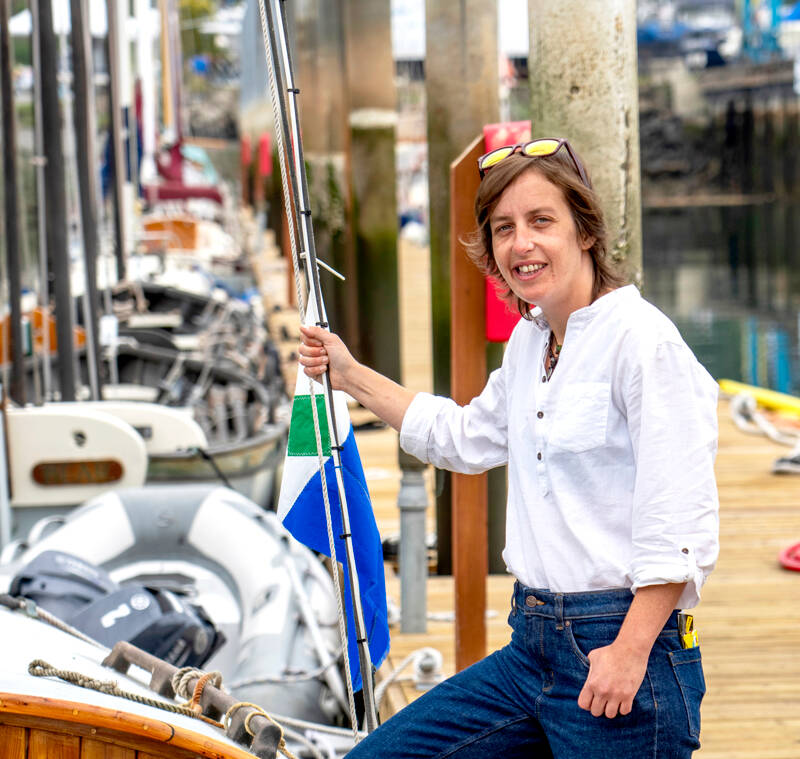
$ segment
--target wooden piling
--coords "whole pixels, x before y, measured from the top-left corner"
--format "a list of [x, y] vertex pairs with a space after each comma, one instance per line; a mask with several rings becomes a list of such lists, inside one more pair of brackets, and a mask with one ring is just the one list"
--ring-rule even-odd
[[361, 360], [396, 381], [401, 381], [399, 343], [397, 240], [398, 234], [395, 157], [396, 103], [391, 37], [391, 0], [349, 0], [343, 9], [347, 62], [347, 94], [349, 113], [349, 142], [350, 146], [349, 185], [352, 202], [350, 218], [357, 269], [357, 297], [350, 289], [350, 295], [357, 303]]
[[[429, 200], [434, 392], [450, 395], [450, 243], [448, 226], [450, 201], [449, 166], [481, 131], [484, 124], [497, 122], [499, 113], [497, 38], [497, 0], [463, 0], [456, 4], [449, 0], [427, 0], [426, 5], [426, 94], [429, 180]], [[452, 570], [450, 534], [451, 529], [449, 476], [437, 471], [437, 511], [438, 565], [440, 573], [448, 573]]]
[[581, 0], [529, 0], [531, 109], [533, 137], [568, 137], [588, 164], [594, 185], [603, 204], [609, 228], [609, 252], [636, 281], [640, 278], [642, 262], [638, 95], [636, 32], [636, 0], [610, 0], [588, 3]]
[[360, 358], [360, 338], [358, 326], [358, 302], [353, 293], [357, 291], [357, 269], [352, 237], [348, 223], [351, 206], [348, 180], [349, 146], [348, 111], [346, 101], [347, 75], [343, 23], [343, 0], [312, 0], [295, 8], [295, 26], [297, 38], [296, 77], [300, 89], [299, 106], [317, 256], [345, 276], [347, 281], [343, 283], [323, 272], [322, 281], [331, 328], [341, 336], [356, 356]]

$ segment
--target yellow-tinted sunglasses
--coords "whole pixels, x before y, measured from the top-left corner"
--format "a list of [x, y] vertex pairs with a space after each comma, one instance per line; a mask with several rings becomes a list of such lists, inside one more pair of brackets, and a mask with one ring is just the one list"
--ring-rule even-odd
[[478, 160], [479, 173], [482, 179], [489, 169], [518, 151], [529, 157], [542, 157], [555, 155], [562, 146], [566, 148], [568, 154], [581, 180], [587, 188], [591, 188], [591, 184], [584, 168], [572, 149], [567, 139], [543, 138], [522, 143], [501, 147], [482, 155]]

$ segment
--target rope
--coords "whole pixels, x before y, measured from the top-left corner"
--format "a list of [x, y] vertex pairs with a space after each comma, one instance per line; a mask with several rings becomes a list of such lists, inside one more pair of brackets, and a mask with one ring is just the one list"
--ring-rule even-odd
[[253, 709], [246, 717], [244, 721], [244, 730], [252, 737], [256, 736], [254, 732], [250, 727], [250, 720], [257, 714], [261, 715], [278, 728], [280, 735], [278, 750], [290, 759], [297, 759], [286, 746], [283, 727], [270, 716], [263, 708], [256, 704], [249, 702], [238, 702], [230, 706], [223, 718], [223, 724], [227, 733], [229, 727], [230, 721], [235, 713], [240, 708], [245, 707], [249, 707]]
[[342, 643], [343, 662], [346, 675], [345, 680], [347, 687], [349, 708], [354, 738], [354, 742], [358, 743], [358, 722], [355, 709], [354, 690], [351, 675], [345, 615], [338, 579], [338, 574], [335, 541], [332, 525], [332, 514], [327, 484], [319, 419], [313, 380], [309, 377], [309, 389], [317, 448], [328, 540], [332, 565], [332, 572], [336, 588], [335, 594], [337, 605], [337, 612], [340, 636]]
[[376, 708], [379, 709], [383, 698], [389, 687], [393, 684], [404, 669], [412, 662], [413, 662], [420, 652], [419, 649], [406, 656], [387, 678], [378, 685], [375, 692]]
[[[223, 677], [221, 672], [215, 671], [206, 673], [194, 667], [184, 667], [177, 670], [171, 678], [171, 684], [177, 696], [188, 699], [190, 695], [190, 681], [196, 678], [197, 682], [191, 692], [191, 700], [186, 706], [199, 712], [199, 701], [205, 686], [210, 680], [214, 687], [221, 689]], [[281, 725], [257, 705], [246, 702], [240, 702], [231, 706], [223, 719], [227, 731], [229, 722], [236, 710], [242, 706], [252, 706], [256, 711], [247, 716], [244, 728], [252, 737], [253, 733], [249, 727], [249, 721], [253, 714], [258, 713], [262, 714], [282, 731], [282, 742], [284, 735], [299, 743], [305, 745], [316, 759], [324, 759], [314, 744], [302, 735]], [[292, 756], [284, 746], [284, 751], [288, 757]], [[239, 684], [230, 684], [231, 688], [239, 687]]]
[[221, 469], [212, 455], [202, 447], [196, 446], [191, 450], [193, 450], [208, 462], [220, 480], [228, 489], [235, 490], [226, 475]]
[[[295, 728], [303, 730], [311, 730], [318, 733], [322, 733], [344, 738], [352, 736], [352, 730], [345, 728], [337, 727], [320, 723], [315, 723], [289, 716], [278, 714], [274, 714], [275, 718], [285, 725], [289, 725]], [[367, 737], [368, 733], [362, 730], [359, 734], [359, 740]]]
[[[171, 684], [176, 695], [189, 700], [183, 705], [197, 713], [202, 713], [202, 708], [200, 704], [200, 699], [207, 683], [211, 681], [213, 686], [220, 689], [222, 684], [222, 673], [218, 671], [204, 672], [193, 667], [184, 667], [177, 670], [171, 679]], [[189, 684], [191, 680], [196, 678], [197, 681], [190, 697], [189, 690]]]
[[300, 671], [283, 675], [252, 677], [230, 682], [227, 686], [232, 690], [253, 685], [266, 684], [289, 684], [301, 682], [306, 682], [320, 677], [329, 669], [337, 664], [338, 659], [338, 655], [325, 664], [313, 670]]
[[88, 636], [47, 611], [36, 605], [34, 601], [20, 597], [16, 597], [3, 593], [0, 597], [0, 604], [1, 604], [13, 610], [23, 610], [30, 616], [34, 617], [93, 646], [107, 650], [107, 647]]
[[222, 724], [194, 711], [186, 706], [173, 704], [120, 689], [116, 681], [104, 681], [95, 679], [78, 672], [58, 669], [40, 659], [31, 661], [28, 667], [29, 674], [36, 677], [55, 677], [80, 687], [127, 699], [134, 702], [153, 707], [172, 713], [179, 714], [200, 720], [221, 729]]
[[[261, 20], [262, 34], [267, 62], [276, 136], [279, 150], [281, 178], [290, 236], [290, 243], [297, 296], [297, 301], [302, 313], [306, 316], [307, 308], [301, 285], [301, 274], [294, 229], [291, 219], [296, 218], [292, 213], [290, 198], [292, 194], [289, 187], [288, 170], [288, 159], [280, 126], [284, 122], [278, 105], [280, 96], [273, 57], [275, 53], [269, 40], [265, 0], [259, 0], [258, 4]], [[336, 579], [336, 597], [339, 628], [341, 638], [350, 717], [353, 730], [354, 742], [358, 742], [358, 720], [356, 714], [354, 692], [350, 669], [346, 625], [342, 599], [339, 590], [335, 542], [332, 526], [331, 508], [329, 499], [318, 412], [313, 380], [309, 377], [309, 392], [315, 431], [329, 546], [333, 573]]]
[[268, 74], [275, 129], [276, 142], [278, 147], [279, 163], [283, 192], [285, 210], [289, 235], [298, 307], [301, 313], [305, 313], [305, 298], [301, 288], [300, 269], [293, 219], [295, 218], [291, 206], [288, 174], [286, 163], [288, 154], [285, 149], [282, 130], [279, 126], [282, 121], [278, 103], [279, 96], [271, 46], [268, 38], [266, 14], [264, 0], [259, 0], [258, 4], [260, 13], [262, 33], [268, 67]]
[[[390, 686], [396, 682], [404, 681], [399, 676], [404, 669], [412, 662], [416, 664], [425, 662], [425, 657], [432, 657], [432, 662], [426, 669], [439, 673], [441, 665], [441, 655], [437, 650], [430, 647], [423, 647], [415, 650], [405, 657], [395, 669], [377, 687], [375, 692], [376, 706], [379, 710], [383, 698]], [[418, 682], [418, 688], [422, 687]], [[407, 679], [418, 679], [415, 677]], [[433, 680], [430, 681], [432, 687]]]
[[[284, 726], [284, 734], [289, 738], [306, 747], [314, 759], [326, 759], [316, 745], [307, 737]], [[329, 758], [331, 755], [329, 752]]]
[[800, 434], [781, 431], [758, 411], [756, 399], [746, 393], [740, 393], [731, 399], [730, 406], [732, 418], [737, 427], [744, 432], [751, 434], [763, 434], [775, 442], [784, 445], [796, 447], [800, 442]]

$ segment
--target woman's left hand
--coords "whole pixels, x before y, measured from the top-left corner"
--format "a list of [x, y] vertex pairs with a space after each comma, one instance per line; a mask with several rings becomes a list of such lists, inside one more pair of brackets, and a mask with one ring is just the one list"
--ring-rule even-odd
[[649, 656], [634, 652], [616, 642], [610, 645], [595, 649], [589, 653], [590, 671], [578, 699], [579, 707], [591, 712], [596, 718], [604, 715], [609, 718], [631, 713], [633, 701], [646, 673]]

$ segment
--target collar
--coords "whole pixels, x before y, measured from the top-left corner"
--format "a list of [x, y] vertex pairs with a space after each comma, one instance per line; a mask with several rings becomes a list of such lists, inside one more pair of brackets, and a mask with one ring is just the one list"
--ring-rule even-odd
[[[641, 299], [641, 293], [635, 285], [629, 284], [611, 291], [600, 297], [588, 306], [576, 310], [569, 316], [567, 324], [567, 331], [582, 330], [595, 318], [599, 315], [607, 313], [621, 303], [634, 299]], [[542, 332], [550, 332], [550, 326], [540, 307], [535, 307], [531, 312], [531, 323]]]

